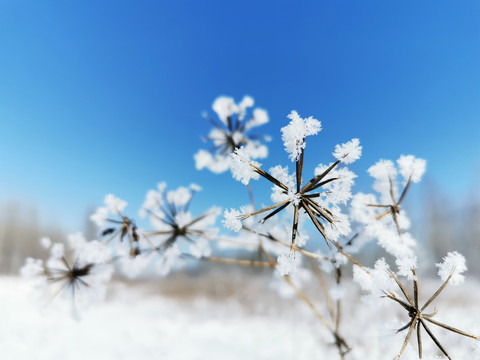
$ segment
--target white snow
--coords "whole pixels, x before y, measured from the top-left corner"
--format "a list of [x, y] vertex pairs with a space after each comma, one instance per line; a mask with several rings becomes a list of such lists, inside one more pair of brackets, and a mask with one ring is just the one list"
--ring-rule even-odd
[[[2, 360], [47, 360], [172, 359], [176, 360], [219, 359], [239, 360], [252, 359], [282, 360], [323, 358], [335, 360], [339, 358], [331, 338], [312, 313], [309, 307], [295, 296], [287, 299], [281, 298], [267, 286], [271, 275], [248, 272], [236, 273], [222, 267], [201, 275], [188, 275], [177, 273], [165, 279], [130, 283], [115, 281], [111, 284], [107, 300], [87, 309], [77, 321], [71, 318], [68, 307], [54, 300], [45, 308], [40, 308], [32, 294], [33, 281], [17, 277], [0, 276], [0, 346]], [[348, 281], [343, 283], [344, 290], [332, 288], [344, 294], [342, 332], [354, 350], [345, 357], [349, 360], [377, 360], [392, 359], [399, 349], [406, 333], [394, 334], [398, 324], [404, 325], [409, 318], [394, 302], [373, 312], [360, 301], [357, 286]], [[436, 301], [435, 306], [438, 310], [437, 320], [467, 331], [475, 328], [477, 304], [480, 300], [479, 283], [470, 281], [453, 291], [446, 289]], [[434, 332], [454, 359], [469, 359], [477, 342], [435, 327]], [[328, 317], [319, 285], [314, 276], [305, 287], [315, 304]], [[423, 282], [420, 295], [423, 303], [436, 289], [440, 283], [438, 279], [433, 281]], [[424, 332], [424, 357], [436, 353], [435, 346]], [[415, 347], [409, 344], [405, 358], [414, 353]], [[341, 294], [330, 294], [337, 298]]]

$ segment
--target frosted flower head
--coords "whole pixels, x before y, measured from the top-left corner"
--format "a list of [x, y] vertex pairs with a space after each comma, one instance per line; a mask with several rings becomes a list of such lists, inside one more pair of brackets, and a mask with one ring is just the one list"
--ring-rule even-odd
[[258, 180], [260, 176], [256, 171], [255, 173], [255, 167], [259, 167], [262, 165], [257, 162], [251, 160], [248, 154], [245, 149], [245, 147], [241, 147], [234, 150], [234, 151], [231, 155], [232, 163], [231, 168], [234, 179], [241, 181], [245, 185], [249, 184], [250, 179]]
[[215, 173], [221, 173], [231, 168], [233, 159], [229, 156], [238, 148], [243, 147], [248, 156], [253, 159], [263, 158], [267, 157], [268, 149], [261, 141], [269, 141], [268, 137], [250, 133], [251, 130], [269, 122], [267, 111], [256, 107], [252, 112], [250, 116], [247, 116], [249, 108], [253, 108], [254, 100], [249, 96], [245, 96], [242, 101], [237, 105], [232, 97], [222, 96], [216, 99], [212, 107], [220, 121], [211, 118], [206, 114], [204, 114], [207, 119], [213, 126], [213, 128], [208, 136], [203, 139], [206, 142], [210, 142], [213, 146], [208, 150], [200, 150], [194, 155], [197, 171], [206, 168]]
[[370, 219], [372, 223], [379, 219], [388, 227], [394, 227], [399, 236], [402, 236], [403, 231], [409, 227], [409, 221], [404, 211], [401, 210], [400, 206], [404, 199], [412, 182], [418, 182], [423, 174], [425, 167], [425, 160], [417, 159], [411, 155], [407, 156], [402, 155], [397, 161], [399, 167], [399, 171], [404, 178], [403, 188], [400, 193], [397, 178], [398, 171], [393, 162], [388, 160], [381, 160], [368, 169], [369, 174], [376, 179], [372, 187], [380, 194], [380, 203], [370, 203], [365, 205], [376, 209], [375, 217]]
[[[152, 250], [162, 255], [170, 248], [175, 245], [181, 240], [189, 244], [191, 256], [199, 257], [206, 256], [210, 251], [208, 241], [216, 235], [218, 231], [214, 226], [217, 218], [221, 211], [217, 208], [213, 208], [198, 216], [193, 216], [189, 209], [191, 202], [196, 191], [201, 189], [198, 185], [193, 184], [188, 187], [181, 187], [172, 191], [166, 191], [166, 186], [163, 186], [157, 190], [150, 190], [142, 207], [142, 213], [147, 214], [155, 230], [145, 234], [152, 244]], [[166, 265], [172, 262], [167, 260]]]
[[224, 227], [235, 232], [239, 232], [242, 228], [242, 223], [240, 219], [240, 218], [242, 214], [241, 212], [235, 209], [231, 209], [229, 210], [225, 209], [224, 214], [224, 220], [223, 218], [222, 222], [224, 225]]
[[282, 133], [282, 140], [284, 143], [285, 149], [289, 156], [292, 162], [298, 160], [301, 152], [305, 147], [305, 137], [311, 135], [317, 134], [321, 129], [321, 123], [317, 120], [310, 116], [310, 117], [303, 119], [299, 115], [295, 110], [293, 110], [287, 117], [291, 120], [289, 124], [281, 129]]
[[[91, 219], [96, 222], [98, 226], [108, 226], [101, 231], [101, 236], [105, 239], [105, 243], [109, 243], [117, 237], [122, 243], [126, 238], [130, 246], [130, 255], [133, 257], [139, 254], [139, 236], [137, 227], [134, 220], [122, 214], [127, 204], [125, 201], [119, 199], [112, 195], [107, 195], [105, 202], [107, 206], [97, 209], [96, 213], [91, 216]], [[100, 217], [102, 221], [98, 222]]]
[[[259, 165], [252, 162], [242, 149], [237, 150], [233, 156], [237, 165], [233, 169], [234, 177], [246, 184], [252, 178], [262, 177], [271, 182], [273, 191], [271, 198], [275, 203], [260, 210], [249, 213], [242, 214], [227, 212], [224, 224], [230, 228], [239, 230], [241, 227], [238, 220], [245, 220], [253, 216], [268, 212], [259, 222], [263, 223], [283, 210], [293, 210], [293, 224], [291, 234], [291, 245], [295, 246], [297, 237], [299, 218], [306, 214], [323, 237], [329, 247], [335, 246], [340, 253], [344, 253], [337, 241], [338, 236], [347, 236], [350, 232], [350, 226], [348, 216], [341, 214], [338, 204], [344, 204], [351, 198], [351, 187], [356, 176], [346, 168], [336, 168], [343, 161], [339, 160], [327, 166], [320, 166], [316, 169], [315, 176], [303, 185], [303, 161], [305, 149], [305, 137], [319, 132], [321, 127], [319, 122], [311, 117], [303, 119], [293, 110], [290, 115], [291, 123], [282, 129], [284, 144], [292, 160], [296, 160], [295, 174], [290, 174], [287, 167], [277, 166], [270, 168], [269, 172], [262, 170]], [[352, 151], [351, 158], [347, 158], [346, 162], [350, 162], [359, 156], [358, 141], [354, 140], [351, 144], [343, 146], [339, 151], [343, 160], [348, 156], [347, 152]]]
[[276, 269], [279, 273], [279, 274], [283, 276], [292, 274], [296, 271], [295, 258], [295, 252], [291, 251], [286, 255], [284, 254], [278, 256]]
[[117, 216], [121, 217], [123, 212], [127, 205], [127, 202], [124, 201], [112, 194], [108, 194], [104, 200], [105, 206], [97, 208], [96, 212], [89, 217], [94, 222], [95, 222], [98, 227], [102, 227], [106, 223], [108, 218], [110, 215]]
[[25, 265], [20, 269], [20, 273], [22, 277], [30, 278], [33, 277], [45, 275], [45, 268], [43, 262], [44, 261], [40, 259], [36, 259], [29, 257], [26, 260]]
[[398, 267], [398, 275], [407, 277], [410, 280], [414, 280], [417, 278], [416, 277], [413, 270], [415, 270], [417, 266], [417, 258], [414, 256], [408, 256], [401, 258], [397, 258], [395, 262]]
[[361, 157], [362, 148], [359, 144], [359, 139], [355, 138], [350, 141], [344, 144], [340, 145], [336, 145], [333, 155], [336, 159], [341, 161], [345, 164], [350, 164], [357, 160]]
[[467, 270], [466, 261], [463, 255], [455, 251], [448, 253], [443, 259], [443, 263], [437, 263], [435, 267], [438, 267], [438, 274], [443, 281], [447, 281], [449, 279], [449, 283], [454, 286], [459, 285], [463, 283], [465, 279], [464, 275], [462, 273]]
[[122, 213], [127, 205], [127, 202], [126, 202], [112, 194], [108, 194], [105, 198], [104, 202], [111, 213], [115, 214], [119, 214]]
[[54, 243], [51, 247], [50, 252], [50, 256], [44, 264], [42, 260], [29, 258], [24, 266], [21, 270], [21, 275], [43, 279], [46, 286], [43, 290], [47, 291], [47, 295], [54, 297], [68, 298], [69, 302], [73, 299], [73, 305], [75, 309], [84, 307], [92, 302], [102, 300], [106, 292], [106, 286], [113, 272], [113, 267], [111, 263], [112, 258], [110, 249], [96, 241], [86, 241], [81, 234], [74, 234], [69, 237], [68, 243], [69, 247], [68, 252], [63, 243]]
[[410, 178], [412, 182], [417, 183], [420, 181], [426, 169], [426, 162], [424, 159], [420, 159], [416, 158], [412, 155], [402, 155], [397, 161], [400, 173], [406, 182], [407, 182]]
[[[478, 340], [477, 337], [438, 321], [434, 318], [437, 312], [429, 313], [427, 309], [432, 302], [441, 294], [448, 282], [452, 276], [452, 271], [447, 277], [443, 284], [440, 287], [422, 306], [419, 301], [419, 285], [414, 267], [415, 259], [412, 258], [408, 259], [403, 259], [397, 262], [402, 272], [407, 268], [411, 268], [414, 292], [412, 297], [407, 291], [405, 287], [394, 273], [390, 271], [389, 274], [395, 282], [402, 295], [400, 296], [389, 290], [384, 292], [384, 297], [393, 301], [401, 307], [407, 312], [409, 319], [407, 324], [398, 329], [397, 333], [406, 332], [405, 339], [396, 359], [400, 359], [405, 350], [408, 343], [412, 336], [414, 328], [418, 331], [415, 337], [417, 340], [418, 358], [422, 359], [422, 336], [421, 334], [422, 328], [441, 352], [449, 358], [451, 358], [442, 344], [435, 336], [430, 329], [432, 325], [440, 327], [454, 333], [467, 337]], [[444, 259], [444, 264], [436, 264], [441, 268], [445, 267], [449, 268], [453, 266], [455, 268], [457, 264], [460, 267], [464, 266], [464, 260], [460, 254], [449, 253]]]

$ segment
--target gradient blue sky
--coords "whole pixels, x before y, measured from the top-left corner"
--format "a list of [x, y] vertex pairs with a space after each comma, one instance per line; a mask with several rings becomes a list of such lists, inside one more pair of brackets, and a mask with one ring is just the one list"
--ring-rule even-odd
[[[411, 153], [428, 160], [427, 177], [453, 198], [465, 198], [478, 181], [480, 168], [480, 3], [476, 0], [454, 1], [371, 1], [365, 0], [287, 1], [26, 1], [0, 0], [0, 203], [15, 200], [37, 205], [46, 221], [59, 220], [68, 231], [81, 229], [87, 206], [100, 203], [106, 193], [113, 193], [130, 202], [129, 213], [135, 216], [147, 190], [164, 180], [171, 188], [195, 182], [203, 186], [194, 209], [198, 210], [213, 203], [226, 207], [236, 207], [247, 201], [246, 190], [227, 173], [219, 176], [194, 169], [193, 154], [203, 146], [199, 136], [209, 132], [210, 126], [200, 115], [218, 95], [230, 95], [239, 100], [245, 93], [254, 96], [257, 105], [268, 110], [272, 122], [258, 130], [273, 136], [269, 159], [262, 161], [266, 167], [288, 161], [280, 139], [280, 128], [287, 123], [286, 115], [294, 108], [303, 116], [313, 116], [322, 121], [324, 130], [308, 143], [306, 173], [311, 174], [316, 163], [330, 161], [334, 145], [358, 136], [364, 147], [364, 156], [353, 167], [359, 176], [357, 190], [367, 191], [371, 181], [365, 170], [380, 158], [395, 159], [400, 155]], [[268, 183], [255, 184], [255, 191], [270, 190]], [[419, 186], [412, 195], [420, 197]]]

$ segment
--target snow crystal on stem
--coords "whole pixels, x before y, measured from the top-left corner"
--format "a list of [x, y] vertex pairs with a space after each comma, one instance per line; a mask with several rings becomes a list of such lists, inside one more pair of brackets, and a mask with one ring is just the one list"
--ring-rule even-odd
[[284, 254], [278, 256], [276, 269], [282, 276], [286, 275], [290, 275], [296, 271], [295, 260], [295, 253], [291, 250], [288, 255], [284, 255]]
[[200, 170], [208, 166], [213, 160], [212, 154], [209, 152], [205, 150], [201, 149], [194, 155], [195, 165], [197, 170]]
[[260, 176], [259, 174], [255, 172], [251, 164], [257, 167], [261, 167], [261, 164], [255, 161], [250, 160], [249, 154], [246, 152], [244, 147], [236, 149], [231, 155], [232, 161], [232, 174], [235, 179], [241, 181], [245, 185], [249, 184], [250, 179], [258, 180]]
[[359, 139], [355, 138], [350, 141], [341, 145], [335, 145], [335, 151], [333, 155], [337, 160], [341, 160], [345, 164], [350, 164], [357, 160], [361, 157], [362, 148], [359, 144]]
[[97, 226], [102, 227], [105, 223], [107, 219], [109, 212], [108, 208], [106, 207], [99, 207], [96, 211], [95, 213], [90, 216], [90, 220], [92, 220]]
[[381, 299], [384, 295], [384, 291], [394, 291], [397, 285], [389, 273], [390, 269], [384, 258], [380, 258], [375, 262], [374, 269], [368, 269], [369, 273], [356, 265], [353, 266], [353, 280], [358, 283], [363, 290], [368, 292], [371, 294], [363, 298], [372, 305], [376, 305], [380, 306], [385, 303]]
[[227, 124], [227, 118], [238, 112], [238, 107], [235, 103], [234, 98], [225, 96], [220, 96], [213, 102], [212, 108], [217, 114], [219, 118], [223, 123]]
[[167, 201], [172, 204], [173, 204], [178, 207], [182, 206], [188, 203], [188, 202], [191, 198], [191, 192], [188, 188], [184, 187], [181, 186], [175, 190], [169, 191], [167, 194]]
[[201, 238], [199, 238], [195, 243], [190, 246], [190, 252], [194, 257], [198, 259], [205, 256], [210, 256], [212, 251], [212, 250], [209, 243], [207, 239]]
[[402, 276], [406, 276], [409, 280], [414, 280], [415, 278], [414, 274], [413, 274], [412, 270], [416, 269], [417, 263], [417, 258], [414, 256], [405, 256], [407, 257], [397, 258], [396, 260], [396, 264], [398, 267], [398, 275]]
[[235, 209], [231, 209], [230, 211], [226, 210], [224, 212], [224, 217], [225, 219], [221, 221], [224, 225], [224, 227], [230, 230], [237, 232], [241, 230], [242, 226], [242, 224], [239, 218], [240, 215], [242, 215], [241, 212]]
[[181, 252], [177, 244], [174, 244], [168, 248], [163, 254], [163, 256], [161, 260], [156, 264], [156, 268], [157, 272], [160, 276], [165, 276], [169, 274], [175, 264], [177, 259], [181, 256]]
[[416, 158], [412, 155], [403, 155], [396, 161], [399, 167], [399, 171], [406, 181], [411, 177], [412, 182], [416, 183], [420, 181], [426, 169], [426, 162], [424, 159], [420, 159]]
[[269, 117], [267, 111], [263, 109], [257, 108], [253, 111], [253, 117], [247, 122], [245, 126], [245, 130], [248, 130], [254, 127], [260, 126], [265, 124], [269, 122]]
[[54, 243], [50, 251], [50, 256], [55, 259], [59, 259], [63, 257], [64, 255], [64, 244], [60, 243]]
[[43, 261], [40, 259], [36, 259], [29, 257], [28, 257], [24, 266], [20, 269], [20, 273], [22, 277], [30, 278], [33, 277], [41, 275], [44, 271]]
[[80, 246], [78, 248], [74, 248], [75, 254], [77, 258], [78, 263], [84, 265], [91, 263], [100, 264], [104, 264], [109, 262], [112, 258], [112, 249], [97, 241], [97, 240], [93, 240], [84, 243]]
[[197, 192], [202, 190], [202, 187], [197, 184], [193, 183], [190, 184], [190, 189], [193, 191]]
[[110, 194], [106, 196], [104, 201], [107, 207], [111, 213], [115, 213], [115, 214], [123, 212], [123, 211], [127, 205], [127, 202], [118, 198], [112, 194]]
[[465, 276], [461, 274], [467, 270], [466, 261], [463, 255], [455, 251], [448, 253], [443, 259], [443, 263], [437, 263], [436, 265], [439, 269], [438, 274], [444, 282], [446, 281], [451, 274], [452, 276], [449, 282], [450, 284], [455, 286], [464, 283]]
[[298, 160], [301, 150], [305, 148], [305, 137], [311, 135], [317, 134], [321, 129], [321, 123], [312, 117], [302, 119], [294, 109], [287, 117], [291, 119], [289, 124], [281, 129], [282, 133], [282, 141], [284, 142], [285, 150], [290, 154], [289, 157], [292, 161], [292, 162]]

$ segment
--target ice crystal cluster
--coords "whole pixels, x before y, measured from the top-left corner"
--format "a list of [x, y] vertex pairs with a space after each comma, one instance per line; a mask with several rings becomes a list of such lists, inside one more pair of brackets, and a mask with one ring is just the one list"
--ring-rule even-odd
[[232, 167], [232, 159], [229, 155], [242, 146], [244, 151], [250, 157], [255, 159], [268, 157], [268, 149], [261, 141], [269, 141], [268, 137], [252, 133], [256, 127], [266, 124], [269, 120], [268, 113], [263, 109], [255, 107], [249, 116], [249, 109], [254, 106], [254, 100], [251, 96], [246, 96], [237, 104], [233, 98], [226, 96], [220, 96], [213, 102], [212, 109], [217, 114], [216, 118], [211, 118], [206, 112], [204, 116], [213, 126], [208, 136], [204, 137], [204, 142], [211, 145], [209, 150], [199, 150], [194, 156], [197, 170], [206, 168], [215, 173], [221, 173], [226, 171]]
[[[136, 220], [127, 212], [127, 202], [111, 194], [105, 197], [104, 202], [90, 218], [99, 228], [99, 239], [87, 241], [81, 234], [71, 234], [65, 243], [53, 243], [47, 238], [40, 239], [41, 245], [50, 253], [46, 260], [28, 258], [21, 272], [24, 276], [37, 279], [38, 287], [50, 298], [69, 298], [76, 309], [102, 299], [115, 268], [131, 279], [145, 274], [165, 276], [187, 262], [212, 261], [230, 265], [263, 267], [272, 271], [270, 287], [283, 297], [296, 297], [308, 306], [323, 328], [327, 341], [336, 348], [340, 359], [345, 359], [355, 345], [350, 344], [340, 328], [342, 309], [349, 296], [347, 287], [342, 284], [342, 276], [349, 268], [344, 264], [353, 263], [353, 278], [361, 290], [363, 302], [372, 308], [372, 317], [389, 304], [404, 312], [401, 320], [392, 313], [391, 323], [397, 324], [395, 339], [390, 348], [395, 350], [396, 358], [435, 358], [435, 353], [425, 353], [423, 343], [429, 339], [440, 353], [451, 358], [446, 348], [429, 327], [434, 326], [472, 340], [472, 349], [479, 349], [478, 337], [441, 322], [435, 317], [436, 311], [426, 310], [449, 285], [460, 285], [465, 281], [466, 259], [456, 251], [450, 251], [437, 265], [441, 286], [429, 297], [424, 296], [418, 265], [426, 263], [419, 255], [417, 242], [409, 232], [410, 221], [404, 208], [404, 201], [412, 185], [420, 181], [426, 169], [426, 160], [403, 154], [395, 161], [381, 159], [367, 170], [373, 181], [373, 192], [351, 193], [357, 176], [348, 166], [361, 158], [362, 150], [359, 139], [355, 138], [339, 144], [329, 150], [312, 149], [306, 144], [312, 136], [325, 136], [321, 122], [312, 116], [302, 118], [297, 111], [291, 111], [280, 131], [284, 149], [287, 154], [285, 163], [266, 167], [256, 160], [267, 157], [266, 137], [254, 134], [254, 129], [268, 122], [269, 118], [265, 110], [255, 107], [253, 98], [246, 96], [237, 104], [232, 97], [222, 96], [215, 100], [212, 107], [216, 117], [204, 116], [214, 126], [204, 141], [211, 146], [209, 150], [201, 150], [194, 156], [196, 169], [207, 168], [216, 174], [231, 169], [233, 178], [247, 185], [252, 181], [268, 182], [265, 190], [272, 202], [257, 209], [251, 192], [251, 204], [235, 208], [234, 204], [223, 210], [214, 206], [200, 213], [191, 211], [191, 203], [201, 187], [195, 184], [168, 190], [165, 181], [148, 191], [137, 217], [145, 224], [139, 228]], [[355, 256], [368, 241], [375, 241], [387, 254], [371, 264], [360, 264]], [[323, 295], [323, 302], [311, 300], [303, 286], [315, 278], [319, 280]], [[227, 248], [250, 249], [250, 259], [223, 256], [221, 250]], [[304, 157], [307, 153], [318, 161], [314, 169], [304, 169]], [[225, 231], [221, 232], [216, 224], [221, 222]], [[412, 348], [413, 337], [418, 344]], [[217, 219], [223, 211], [223, 219]]]
[[391, 160], [381, 160], [369, 168], [368, 172], [374, 179], [373, 189], [378, 193], [379, 200], [375, 194], [358, 193], [353, 197], [350, 213], [351, 219], [363, 225], [362, 236], [371, 239], [376, 239], [379, 245], [392, 255], [398, 258], [413, 257], [416, 241], [408, 231], [410, 227], [410, 221], [402, 205], [411, 183], [416, 183], [420, 181], [425, 171], [426, 163], [424, 159], [418, 159], [411, 155], [402, 156], [397, 161], [397, 167]]
[[[240, 219], [264, 213], [269, 212], [261, 221], [264, 222], [284, 210], [293, 212], [293, 222], [291, 244], [295, 247], [298, 231], [299, 217], [308, 216], [315, 226], [321, 233], [329, 247], [335, 246], [339, 248], [338, 239], [349, 235], [351, 230], [348, 216], [342, 212], [341, 206], [347, 204], [348, 200], [352, 197], [351, 190], [356, 175], [342, 164], [350, 164], [360, 158], [362, 148], [357, 138], [341, 145], [337, 145], [332, 155], [337, 160], [326, 165], [319, 164], [314, 172], [314, 176], [307, 182], [303, 183], [303, 158], [306, 146], [306, 137], [317, 134], [321, 129], [321, 123], [312, 117], [303, 118], [294, 110], [288, 115], [290, 122], [281, 129], [285, 149], [289, 156], [290, 160], [296, 162], [295, 172], [291, 174], [288, 166], [278, 165], [270, 168], [268, 172], [261, 169], [259, 163], [251, 160], [242, 148], [236, 150], [231, 156], [233, 160], [232, 172], [234, 178], [247, 185], [251, 179], [258, 180], [261, 176], [272, 183], [272, 189], [271, 198], [274, 205], [265, 208], [248, 214], [242, 214], [235, 209], [225, 212], [224, 224], [227, 228], [238, 231], [241, 229]], [[281, 274], [290, 274], [294, 271], [290, 255], [279, 256], [279, 267]], [[237, 214], [237, 220], [233, 215]]]
[[68, 236], [67, 243], [69, 247], [67, 252], [63, 243], [53, 243], [47, 238], [41, 238], [41, 244], [49, 250], [49, 257], [45, 262], [40, 259], [27, 258], [26, 263], [21, 270], [22, 276], [36, 279], [46, 295], [44, 301], [49, 301], [48, 297], [59, 297], [69, 302], [73, 300], [74, 310], [82, 309], [95, 302], [103, 300], [106, 294], [107, 285], [113, 275], [112, 256], [112, 250], [95, 240], [87, 241], [80, 232]]
[[181, 248], [188, 248], [189, 254], [197, 259], [211, 254], [211, 248], [209, 242], [217, 236], [218, 230], [214, 225], [221, 210], [215, 207], [211, 208], [201, 215], [195, 216], [189, 211], [190, 204], [195, 193], [202, 188], [195, 184], [191, 184], [189, 188], [180, 187], [175, 190], [166, 191], [166, 183], [159, 183], [156, 190], [151, 190], [147, 193], [145, 201], [140, 212], [140, 216], [148, 216], [154, 230], [148, 232], [145, 236], [149, 242], [148, 253], [157, 252], [161, 257], [157, 265], [160, 275], [166, 275], [175, 263], [182, 255]]

